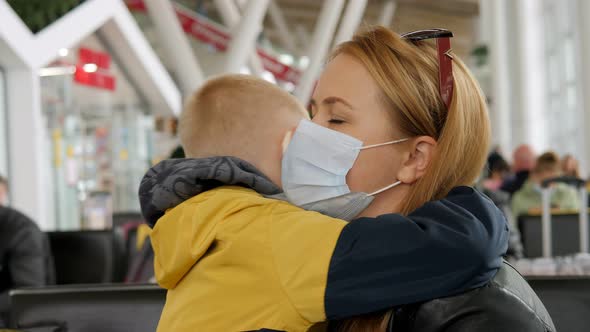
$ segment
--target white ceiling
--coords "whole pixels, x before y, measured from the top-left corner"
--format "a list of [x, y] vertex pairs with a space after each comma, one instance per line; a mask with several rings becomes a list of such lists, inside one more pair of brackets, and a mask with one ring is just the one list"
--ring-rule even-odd
[[[456, 53], [463, 57], [469, 54], [475, 43], [477, 20], [479, 13], [479, 0], [395, 0], [397, 7], [391, 27], [394, 31], [403, 32], [434, 27], [440, 27], [449, 29], [454, 32], [453, 47]], [[323, 3], [321, 0], [272, 0], [277, 2], [285, 17], [290, 31], [298, 37], [304, 30], [308, 35], [312, 33]], [[363, 24], [376, 24], [384, 6], [389, 0], [369, 0], [363, 19]], [[190, 8], [195, 8], [199, 7], [204, 11], [214, 20], [221, 21], [212, 0], [179, 0], [179, 2]], [[281, 41], [278, 37], [278, 33], [268, 17], [265, 22], [264, 34], [276, 45], [281, 45]], [[303, 54], [305, 48], [305, 38], [297, 38], [298, 47]]]
[[[453, 47], [458, 54], [463, 57], [467, 55], [473, 47], [475, 38], [477, 19], [479, 12], [478, 0], [396, 0], [397, 5], [394, 17], [390, 28], [398, 32], [403, 32], [433, 27], [446, 28], [454, 32]], [[312, 32], [321, 8], [323, 1], [307, 0], [275, 0], [281, 8], [290, 27], [294, 31], [296, 26], [300, 26], [310, 33]], [[363, 19], [363, 24], [377, 24], [384, 5], [391, 0], [369, 0]], [[268, 19], [265, 26], [265, 33], [276, 43], [280, 43], [274, 28]], [[301, 43], [299, 47], [305, 47]]]

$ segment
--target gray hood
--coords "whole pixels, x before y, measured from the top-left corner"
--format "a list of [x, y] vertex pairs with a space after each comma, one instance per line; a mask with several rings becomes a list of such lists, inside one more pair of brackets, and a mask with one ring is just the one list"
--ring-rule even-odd
[[165, 160], [152, 167], [142, 179], [139, 189], [139, 197], [142, 213], [148, 224], [153, 227], [159, 218], [163, 216], [166, 210], [173, 208], [187, 200], [201, 193], [223, 185], [238, 185], [250, 188], [264, 195], [278, 195], [282, 190], [252, 165], [247, 162], [235, 157], [209, 157], [211, 158], [187, 159], [173, 159]]

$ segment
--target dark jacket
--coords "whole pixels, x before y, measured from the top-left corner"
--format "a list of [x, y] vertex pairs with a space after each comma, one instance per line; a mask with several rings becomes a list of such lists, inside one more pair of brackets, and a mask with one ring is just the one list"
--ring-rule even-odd
[[47, 237], [30, 218], [11, 208], [0, 206], [0, 312], [6, 312], [8, 308], [8, 292], [11, 288], [34, 286], [42, 286], [51, 281], [53, 266], [51, 265], [50, 250]]
[[436, 299], [428, 302], [404, 306], [396, 310], [394, 315], [390, 321], [388, 331], [397, 332], [489, 332], [503, 331], [534, 332], [555, 332], [556, 328], [549, 314], [540, 300], [526, 281], [511, 265], [505, 262], [491, 282], [480, 288], [455, 296]]
[[[495, 275], [507, 250], [508, 226], [502, 213], [490, 199], [470, 187], [457, 187], [451, 191], [445, 199], [429, 202], [409, 215], [388, 214], [375, 218], [363, 218], [352, 221], [341, 228], [326, 271], [327, 282], [324, 301], [326, 319], [337, 319], [389, 308], [398, 305], [417, 302], [460, 293], [486, 285]], [[173, 160], [164, 161], [148, 171], [140, 186], [140, 199], [144, 216], [152, 227], [167, 210], [204, 191], [221, 184], [230, 184], [248, 186], [263, 194], [276, 194], [276, 188], [251, 165], [231, 157], [218, 158]]]

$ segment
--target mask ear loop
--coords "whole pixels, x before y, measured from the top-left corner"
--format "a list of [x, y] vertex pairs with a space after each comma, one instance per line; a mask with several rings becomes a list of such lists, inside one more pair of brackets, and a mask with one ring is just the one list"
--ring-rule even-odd
[[[388, 142], [377, 144], [365, 146], [357, 148], [354, 149], [356, 150], [361, 150], [378, 147], [393, 144], [400, 143], [409, 140], [409, 138], [405, 138], [401, 139]], [[373, 196], [395, 187], [402, 183], [401, 181], [398, 181], [394, 183], [376, 191], [367, 195], [372, 196]]]
[[403, 182], [400, 181], [398, 181], [394, 183], [376, 191], [367, 195], [372, 196], [374, 196], [381, 193], [385, 191], [393, 188], [397, 186]]
[[388, 142], [377, 144], [354, 148], [356, 150], [361, 150], [378, 147], [387, 145], [399, 143], [409, 140], [409, 138], [405, 138], [401, 139]]

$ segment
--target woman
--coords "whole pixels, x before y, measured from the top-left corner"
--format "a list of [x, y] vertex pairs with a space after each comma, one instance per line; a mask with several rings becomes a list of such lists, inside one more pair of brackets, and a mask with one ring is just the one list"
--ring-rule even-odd
[[[364, 34], [355, 36], [352, 41], [341, 44], [333, 53], [319, 80], [311, 102], [311, 112], [314, 122], [331, 129], [351, 135], [368, 145], [410, 137], [408, 141], [379, 149], [373, 149], [361, 152], [354, 166], [347, 175], [347, 182], [352, 192], [372, 192], [393, 181], [401, 181], [402, 185], [377, 195], [372, 205], [363, 212], [361, 216], [373, 217], [388, 213], [408, 214], [429, 201], [444, 198], [453, 187], [473, 185], [485, 163], [490, 137], [490, 127], [484, 98], [477, 83], [461, 60], [450, 52], [442, 55], [443, 60], [452, 59], [452, 71], [454, 94], [445, 96], [440, 93], [440, 61], [436, 46], [426, 41], [414, 41], [403, 38], [384, 28], [377, 28]], [[360, 325], [364, 324], [367, 331], [376, 331], [377, 326], [383, 327], [387, 320], [370, 316], [347, 322], [351, 331], [360, 331]]]
[[[507, 246], [507, 226], [501, 212], [485, 197], [471, 188], [485, 161], [490, 130], [484, 100], [477, 84], [463, 64], [450, 52], [450, 32], [438, 30], [416, 32], [403, 38], [384, 28], [375, 28], [342, 45], [336, 50], [319, 80], [311, 106], [314, 124], [304, 120], [296, 130], [283, 157], [282, 185], [286, 195], [296, 205], [308, 204], [311, 197], [336, 198], [335, 192], [366, 192], [374, 199], [357, 219], [349, 223], [296, 209], [283, 216], [275, 213], [289, 208], [284, 203], [263, 199], [254, 192], [231, 188], [187, 199], [179, 205], [159, 202], [156, 213], [143, 214], [161, 216], [169, 210], [153, 229], [152, 240], [156, 254], [156, 275], [159, 281], [166, 279], [166, 268], [191, 248], [201, 248], [196, 256], [183, 259], [182, 273], [171, 273], [166, 287], [176, 292], [176, 281], [190, 273], [198, 281], [184, 288], [187, 295], [206, 292], [202, 282], [216, 285], [231, 280], [237, 290], [216, 308], [221, 311], [236, 303], [245, 312], [263, 299], [276, 325], [245, 329], [265, 328], [294, 331], [326, 319], [336, 319], [383, 310], [391, 307], [460, 293], [486, 284], [495, 275]], [[151, 196], [170, 197], [175, 188], [167, 188], [164, 177], [175, 170], [163, 171], [156, 166], [142, 181], [143, 201], [150, 202]], [[233, 183], [248, 183], [260, 193], [267, 194], [260, 183], [265, 179], [250, 166], [240, 167], [238, 162], [231, 172], [257, 181], [229, 181], [215, 176], [204, 179]], [[274, 286], [282, 292], [267, 291], [245, 296], [249, 289], [243, 283], [251, 277]], [[174, 310], [193, 310], [202, 304], [204, 310], [215, 311], [204, 296], [173, 305]], [[314, 177], [295, 171], [313, 165], [322, 170], [333, 170], [335, 174]], [[330, 154], [313, 153], [321, 147], [304, 143], [307, 135]], [[339, 183], [345, 175], [345, 182], [336, 189], [324, 182], [327, 176]], [[238, 261], [241, 275], [223, 272]], [[266, 277], [262, 269], [254, 269], [253, 261], [276, 273]], [[289, 320], [300, 322], [290, 329], [280, 325]], [[438, 49], [421, 39], [437, 38]], [[183, 183], [194, 183], [198, 175], [191, 174]], [[209, 265], [197, 261], [202, 257], [209, 257]], [[224, 315], [228, 321], [239, 323], [232, 315]], [[222, 226], [229, 225], [235, 229], [228, 234]], [[237, 216], [247, 210], [249, 218]], [[375, 321], [387, 324], [382, 316]], [[163, 234], [173, 234], [174, 241]], [[299, 195], [302, 187], [307, 195]], [[346, 158], [328, 158], [333, 155]]]

